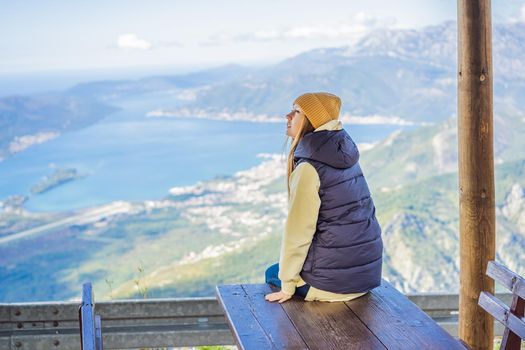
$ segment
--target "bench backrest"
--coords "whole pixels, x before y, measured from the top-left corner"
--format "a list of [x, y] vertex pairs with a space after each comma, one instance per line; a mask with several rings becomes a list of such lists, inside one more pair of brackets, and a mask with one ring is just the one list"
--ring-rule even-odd
[[91, 283], [83, 283], [82, 296], [82, 301], [79, 308], [80, 340], [82, 350], [102, 350], [101, 320], [99, 315], [95, 315], [95, 307], [92, 287]]
[[479, 297], [478, 304], [498, 321], [503, 324], [505, 328], [500, 349], [503, 350], [520, 350], [521, 339], [525, 339], [525, 321], [524, 317], [525, 301], [525, 279], [507, 268], [505, 266], [494, 261], [489, 261], [486, 274], [497, 282], [501, 284], [513, 293], [513, 299], [510, 307], [505, 304], [488, 292], [481, 292]]

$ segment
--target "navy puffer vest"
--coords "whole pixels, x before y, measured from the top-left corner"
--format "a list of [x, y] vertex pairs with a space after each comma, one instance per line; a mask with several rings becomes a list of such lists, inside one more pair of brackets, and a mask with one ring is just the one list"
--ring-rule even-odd
[[383, 245], [381, 237], [381, 228], [375, 216], [375, 207], [368, 186], [358, 162], [359, 152], [354, 142], [345, 130], [322, 130], [305, 134], [295, 150], [294, 159], [297, 165], [304, 161], [314, 166], [320, 178], [320, 186], [319, 193], [321, 202], [316, 230], [300, 275], [304, 281], [316, 288], [336, 293], [349, 293], [364, 292], [380, 285], [382, 270], [382, 255]]

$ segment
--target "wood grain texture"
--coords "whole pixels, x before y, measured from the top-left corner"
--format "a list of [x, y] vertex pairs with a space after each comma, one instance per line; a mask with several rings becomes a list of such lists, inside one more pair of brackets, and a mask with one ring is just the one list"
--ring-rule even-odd
[[276, 302], [270, 302], [265, 300], [265, 295], [274, 292], [267, 284], [243, 284], [242, 287], [246, 293], [252, 313], [267, 334], [274, 346], [280, 349], [308, 349], [307, 345], [291, 321], [284, 309], [283, 306], [290, 305], [304, 304], [304, 301], [295, 298], [283, 304]]
[[405, 296], [397, 291], [388, 282], [384, 281], [382, 285], [363, 296], [348, 302], [306, 302], [301, 298], [295, 297], [281, 304], [264, 300], [265, 295], [276, 290], [265, 284], [226, 285], [217, 287], [217, 294], [221, 305], [225, 311], [226, 318], [239, 349], [399, 349], [465, 349], [466, 347], [451, 336]]
[[[521, 347], [521, 343], [522, 339], [519, 335], [513, 332], [509, 328], [505, 328], [502, 338], [501, 346], [500, 350], [519, 350]], [[514, 295], [510, 308], [510, 312], [523, 320], [525, 313], [525, 300], [518, 295]]]
[[510, 291], [515, 295], [519, 296], [525, 300], [525, 279], [516, 273], [512, 271], [505, 266], [495, 261], [489, 261], [487, 268], [487, 275], [502, 285]]
[[355, 315], [353, 311], [346, 306], [344, 302], [305, 302], [301, 300], [290, 302], [286, 302], [283, 307], [295, 326], [299, 331], [310, 349], [387, 349], [359, 318]]
[[505, 266], [495, 261], [489, 261], [486, 274], [500, 284], [512, 292], [513, 296], [510, 307], [506, 305], [490, 293], [482, 292], [479, 298], [478, 304], [486, 311], [505, 326], [502, 338], [500, 350], [517, 350], [521, 349], [521, 341], [525, 334], [525, 323], [524, 319], [525, 311], [525, 279]]
[[493, 322], [490, 316], [478, 306], [477, 300], [481, 291], [494, 291], [494, 282], [485, 273], [488, 261], [495, 259], [495, 199], [494, 176], [493, 135], [493, 91], [491, 0], [458, 0], [458, 143], [460, 234], [460, 290], [459, 337], [473, 349], [491, 349], [493, 341]]
[[246, 350], [255, 349], [277, 349], [272, 343], [270, 339], [266, 334], [264, 330], [255, 318], [249, 304], [249, 300], [244, 290], [241, 285], [222, 285], [216, 287], [217, 296], [219, 301], [225, 312], [225, 316], [238, 348]]
[[511, 313], [509, 307], [489, 293], [485, 292], [481, 292], [479, 299], [479, 305], [489, 314], [493, 316], [497, 320], [502, 323], [505, 327], [510, 329], [513, 333], [517, 334], [521, 338], [525, 339], [525, 321], [522, 319]]
[[361, 297], [345, 303], [388, 349], [466, 349], [463, 345], [455, 339], [406, 297], [390, 285], [387, 281], [383, 280], [382, 285]]

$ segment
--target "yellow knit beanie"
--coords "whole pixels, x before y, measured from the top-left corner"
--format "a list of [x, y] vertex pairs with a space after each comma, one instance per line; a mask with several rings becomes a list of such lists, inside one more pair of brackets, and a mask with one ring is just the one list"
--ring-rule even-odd
[[306, 93], [296, 98], [294, 103], [301, 107], [311, 124], [316, 128], [331, 120], [338, 119], [341, 105], [341, 101], [339, 97], [330, 93], [322, 92], [318, 92], [314, 93]]

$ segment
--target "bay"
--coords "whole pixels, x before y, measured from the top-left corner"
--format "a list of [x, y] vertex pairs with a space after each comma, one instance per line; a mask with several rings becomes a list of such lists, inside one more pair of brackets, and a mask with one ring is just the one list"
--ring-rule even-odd
[[[187, 186], [219, 176], [227, 176], [260, 163], [259, 153], [280, 153], [284, 155], [286, 122], [283, 116], [283, 123], [258, 123], [243, 121], [226, 121], [191, 118], [148, 118], [145, 113], [157, 108], [170, 107], [178, 103], [170, 92], [162, 92], [115, 101], [121, 110], [86, 128], [68, 132], [55, 139], [29, 148], [0, 163], [0, 199], [15, 194], [29, 195], [31, 187], [53, 171], [53, 167], [66, 168], [75, 168], [86, 177], [67, 183], [43, 193], [30, 196], [24, 207], [32, 211], [69, 211], [103, 204], [117, 200], [139, 201], [149, 199], [158, 199], [167, 195], [170, 188], [176, 186]], [[382, 139], [399, 127], [384, 125], [344, 126], [357, 143], [372, 142]]]

